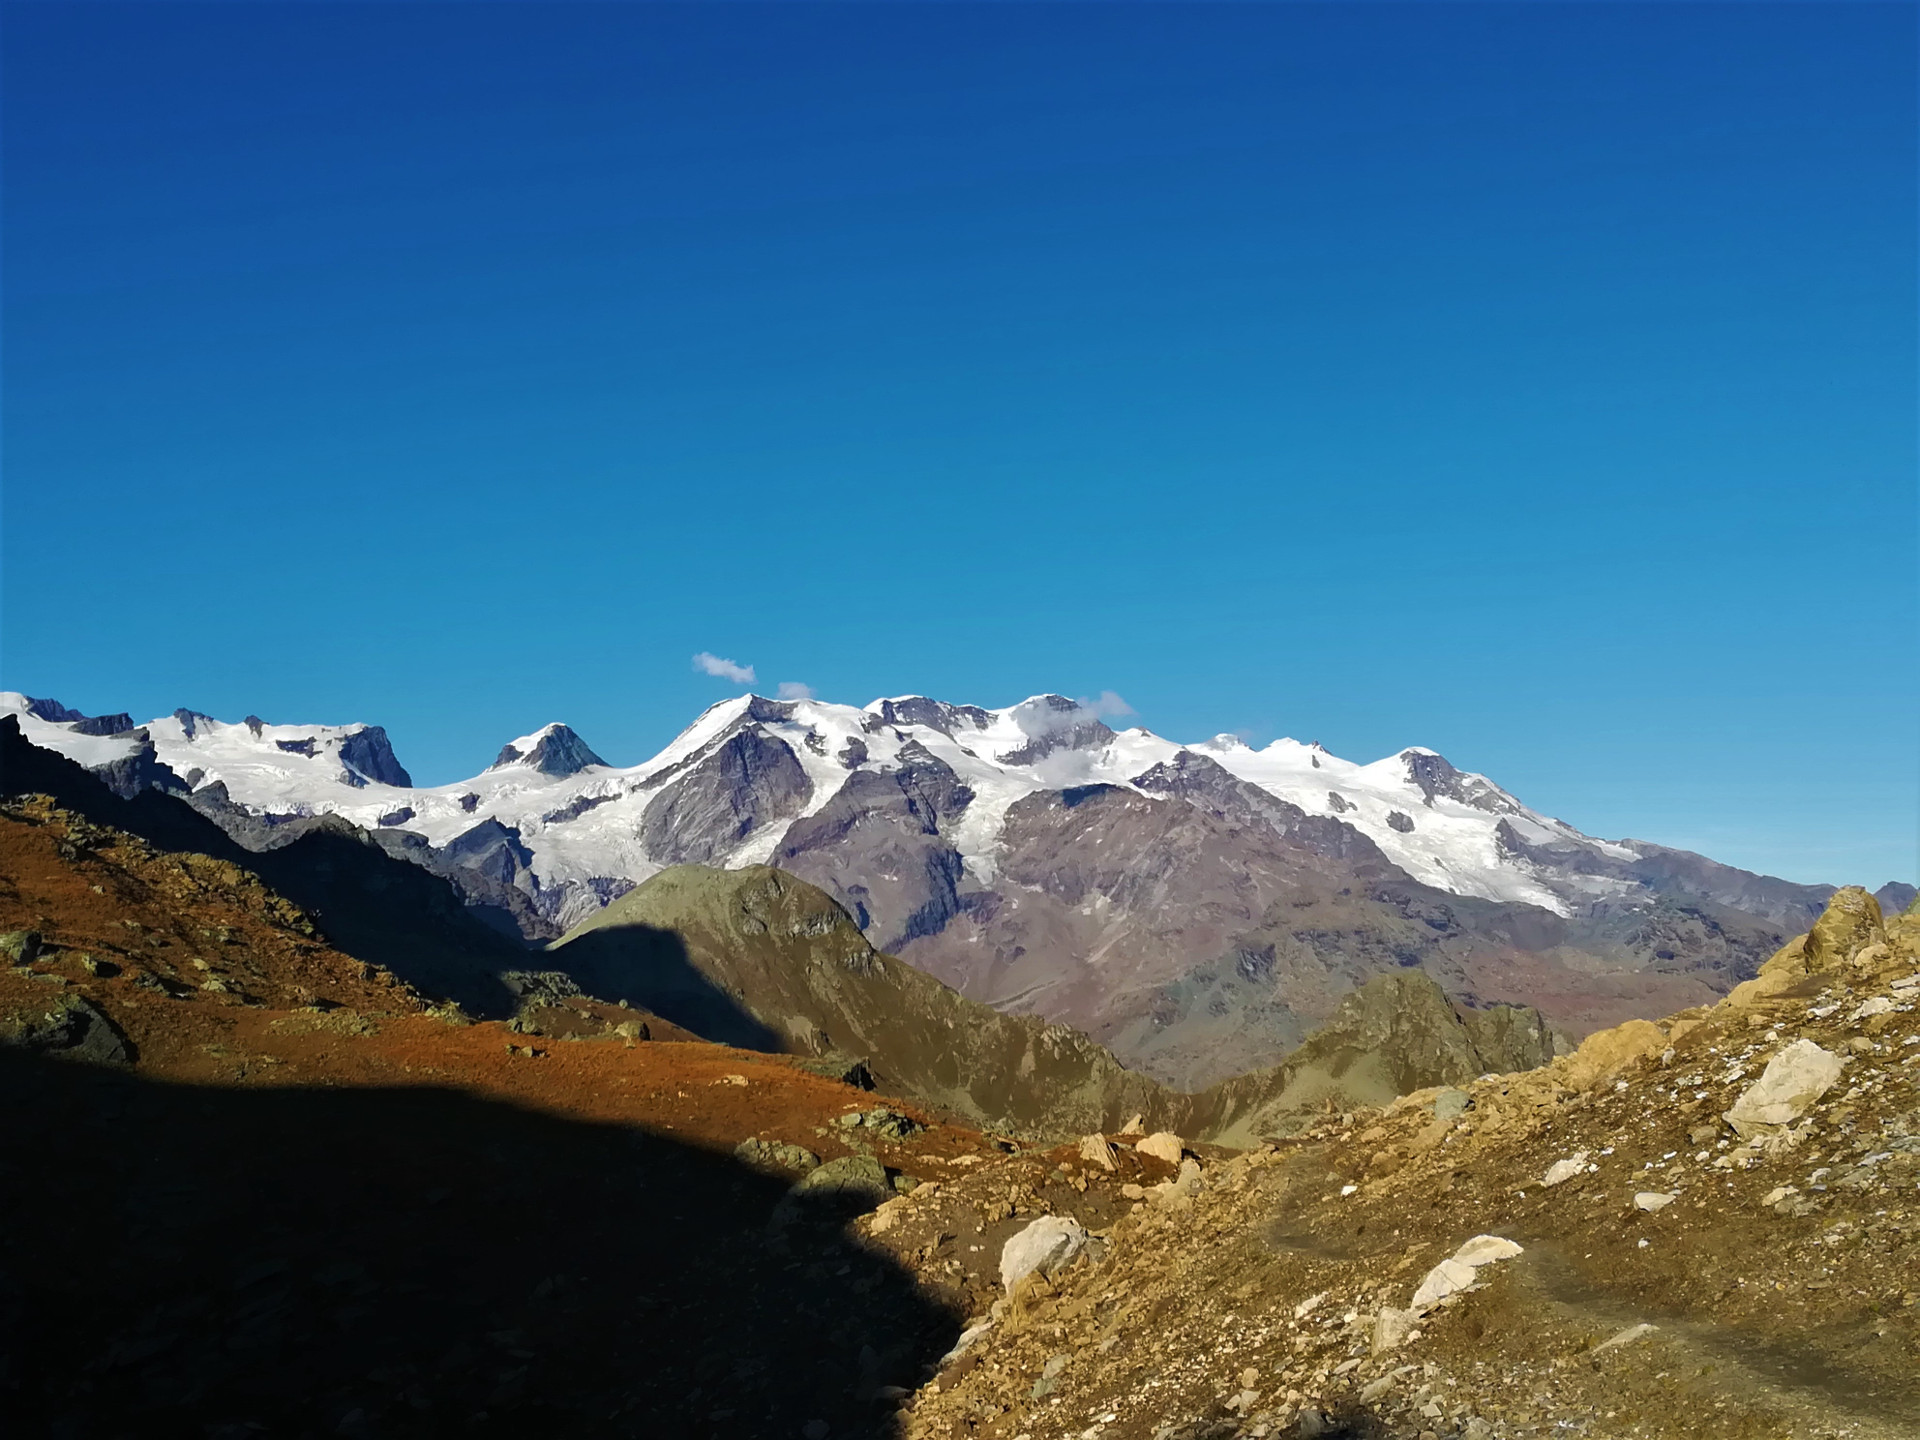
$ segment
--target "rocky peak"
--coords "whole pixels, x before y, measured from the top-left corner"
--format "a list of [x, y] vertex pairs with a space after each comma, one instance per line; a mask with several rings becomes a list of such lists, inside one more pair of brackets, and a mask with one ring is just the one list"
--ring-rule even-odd
[[342, 739], [338, 756], [352, 771], [370, 781], [391, 786], [410, 788], [413, 783], [409, 774], [398, 762], [384, 728], [380, 726], [360, 726]]
[[1092, 750], [1104, 747], [1115, 739], [1115, 732], [1077, 702], [1056, 694], [1034, 696], [1012, 708], [1007, 714], [1022, 734], [1028, 737], [1025, 743], [1003, 752], [998, 757], [1002, 764], [1025, 765], [1035, 763], [1050, 754], [1063, 750]]
[[1460, 771], [1436, 752], [1419, 748], [1409, 748], [1400, 754], [1409, 782], [1421, 791], [1424, 805], [1431, 807], [1437, 794], [1491, 814], [1509, 815], [1522, 813], [1522, 807], [1511, 797], [1483, 777]]
[[951, 737], [959, 730], [966, 728], [982, 730], [988, 727], [992, 718], [989, 712], [974, 706], [957, 706], [922, 696], [908, 696], [879, 700], [866, 708], [888, 725], [917, 725], [933, 729]]
[[578, 734], [565, 724], [551, 723], [532, 735], [512, 742], [503, 747], [490, 769], [498, 770], [509, 765], [520, 765], [550, 776], [561, 777], [574, 774], [591, 766], [605, 766], [606, 762], [588, 747]]

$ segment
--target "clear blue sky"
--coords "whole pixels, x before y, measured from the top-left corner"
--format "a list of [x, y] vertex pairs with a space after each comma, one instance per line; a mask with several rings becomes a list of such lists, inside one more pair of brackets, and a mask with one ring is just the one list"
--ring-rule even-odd
[[666, 6], [15, 4], [5, 7], [4, 685], [91, 709], [385, 723], [417, 777], [436, 783], [478, 770], [506, 738], [563, 717], [615, 762], [639, 761], [730, 687], [689, 664], [706, 650], [842, 701], [913, 691], [996, 706], [1041, 690], [1120, 693], [1161, 734], [1315, 738], [1358, 760], [1425, 743], [1593, 833], [1653, 838], [1802, 880], [1915, 880], [1920, 692], [1916, 679], [1915, 8], [1901, 5]]

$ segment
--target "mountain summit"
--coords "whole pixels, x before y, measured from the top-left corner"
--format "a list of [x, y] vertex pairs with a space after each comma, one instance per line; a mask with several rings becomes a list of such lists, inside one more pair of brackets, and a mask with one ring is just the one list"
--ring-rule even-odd
[[223, 723], [185, 710], [122, 734], [50, 702], [0, 696], [29, 737], [129, 786], [175, 784], [236, 834], [330, 813], [383, 836], [537, 938], [551, 938], [669, 865], [776, 866], [827, 890], [873, 942], [979, 1001], [1072, 1024], [1162, 1080], [1189, 1089], [1274, 1061], [1368, 977], [1421, 968], [1469, 1006], [1497, 1000], [1536, 1005], [1568, 1035], [1722, 995], [1819, 912], [1832, 887], [1791, 884], [1643, 842], [1592, 838], [1420, 746], [1361, 764], [1290, 738], [1256, 749], [1229, 735], [1186, 745], [1138, 727], [1115, 731], [1092, 706], [1047, 693], [997, 710], [909, 694], [855, 706], [744, 695], [712, 705], [659, 754], [635, 766], [611, 766], [558, 723], [509, 743], [487, 771], [452, 785], [413, 787], [379, 728]]

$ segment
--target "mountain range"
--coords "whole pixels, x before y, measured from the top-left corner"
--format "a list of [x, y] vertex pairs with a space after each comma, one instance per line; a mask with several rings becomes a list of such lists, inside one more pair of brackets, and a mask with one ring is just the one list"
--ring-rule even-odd
[[[634, 767], [612, 767], [562, 723], [510, 741], [483, 773], [453, 785], [415, 786], [380, 727], [223, 722], [187, 709], [136, 726], [128, 714], [88, 717], [52, 701], [5, 693], [0, 703], [35, 744], [67, 754], [125, 795], [153, 787], [179, 793], [250, 850], [268, 852], [326, 824], [351, 823], [387, 850], [450, 879], [476, 914], [523, 943], [549, 942], [668, 866], [771, 866], [814, 883], [839, 902], [870, 943], [995, 1008], [1073, 1025], [1154, 1078], [1191, 1090], [1276, 1061], [1370, 977], [1421, 969], [1471, 1012], [1500, 1001], [1535, 1006], [1571, 1038], [1634, 1016], [1660, 1015], [1722, 995], [1819, 914], [1833, 888], [1765, 877], [1650, 842], [1594, 839], [1424, 748], [1360, 765], [1291, 739], [1254, 750], [1232, 735], [1184, 745], [1137, 727], [1115, 731], [1092, 707], [1052, 694], [994, 710], [913, 696], [855, 706], [744, 695], [712, 706], [657, 756]], [[1881, 903], [1904, 909], [1913, 887], [1888, 884]]]

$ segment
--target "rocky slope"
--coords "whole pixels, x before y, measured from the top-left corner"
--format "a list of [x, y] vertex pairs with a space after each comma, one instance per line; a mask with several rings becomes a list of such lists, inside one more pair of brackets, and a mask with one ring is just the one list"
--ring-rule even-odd
[[0, 1162], [0, 1364], [9, 1434], [93, 1436], [436, 1436], [490, 1425], [546, 1435], [789, 1434], [879, 1435], [893, 1428], [874, 1396], [950, 1346], [963, 1303], [957, 1288], [917, 1280], [839, 1233], [839, 1215], [1002, 1156], [1003, 1146], [905, 1101], [881, 1099], [780, 1058], [670, 1038], [681, 1032], [645, 1013], [547, 1007], [548, 1037], [431, 1003], [390, 972], [330, 946], [313, 916], [231, 861], [168, 849], [35, 796], [0, 803], [0, 1093], [10, 1142]]
[[1345, 998], [1328, 1024], [1284, 1063], [1191, 1095], [1160, 1086], [1069, 1027], [994, 1011], [873, 947], [844, 910], [823, 891], [769, 866], [730, 870], [685, 865], [658, 874], [548, 947], [547, 961], [591, 993], [623, 997], [702, 1036], [758, 1049], [785, 1050], [864, 1066], [881, 1086], [985, 1126], [1033, 1137], [1117, 1127], [1129, 1116], [1207, 1136], [1250, 1137], [1289, 1130], [1303, 1113], [1334, 1100], [1350, 1107], [1427, 1085], [1540, 1063], [1552, 1055], [1552, 1037], [1539, 1013], [1503, 1007], [1458, 1011], [1430, 978], [1414, 972], [1376, 979]]
[[[1009, 1161], [887, 1206], [861, 1227], [877, 1247], [921, 1271], [966, 1270], [976, 1308], [968, 1338], [901, 1407], [905, 1435], [1157, 1440], [1276, 1436], [1510, 1437], [1541, 1436], [1914, 1437], [1920, 1428], [1920, 914], [1884, 922], [1870, 895], [1840, 891], [1813, 931], [1716, 1005], [1600, 1033], [1551, 1065], [1336, 1115], [1292, 1139], [1235, 1154], [1189, 1145], [1176, 1179], [1164, 1145], [1118, 1136]], [[1075, 1218], [1090, 1232], [1009, 1293], [998, 1270], [1008, 1243], [1043, 1216]], [[977, 1232], [981, 1252], [959, 1251], [946, 1237]]]
[[1184, 746], [1137, 728], [1117, 731], [1075, 701], [1043, 695], [997, 711], [908, 696], [856, 707], [745, 696], [713, 707], [657, 757], [633, 768], [607, 767], [574, 732], [557, 725], [510, 742], [487, 772], [452, 786], [412, 787], [379, 728], [229, 724], [185, 711], [115, 734], [123, 716], [88, 722], [49, 702], [7, 697], [31, 737], [95, 766], [172, 767], [199, 806], [251, 847], [324, 813], [348, 818], [400, 854], [459, 885], [476, 914], [544, 941], [667, 865], [774, 865], [818, 884], [842, 903], [875, 943], [993, 1007], [1073, 1025], [1165, 1083], [1200, 1087], [1283, 1056], [1367, 976], [1423, 968], [1453, 994], [1534, 1004], [1570, 1035], [1724, 995], [1818, 911], [1832, 887], [1795, 885], [1643, 842], [1595, 840], [1417, 747], [1364, 766], [1289, 740], [1255, 751], [1228, 736]]
[[[1389, 1070], [1404, 1088], [1528, 1062], [1545, 1026], [1531, 1013], [1482, 1050], [1426, 1043], [1436, 1026], [1464, 1036], [1459, 1017], [1430, 980], [1366, 987], [1345, 1004], [1342, 1036], [1386, 1008], [1399, 1017], [1365, 1037], [1378, 1054], [1356, 1069], [1349, 1055], [1329, 1067], [1313, 1055], [1198, 1096], [1174, 1092], [1120, 1065], [1111, 1054], [1069, 1027], [997, 1013], [872, 947], [844, 911], [821, 890], [767, 867], [730, 871], [688, 865], [660, 873], [542, 954], [526, 951], [475, 920], [446, 883], [393, 857], [382, 842], [329, 815], [280, 827], [268, 848], [250, 853], [176, 797], [147, 791], [122, 800], [69, 760], [25, 743], [10, 719], [0, 719], [0, 768], [22, 824], [44, 811], [62, 816], [56, 847], [69, 871], [104, 864], [122, 901], [135, 892], [181, 908], [213, 885], [300, 897], [291, 909], [307, 948], [404, 981], [416, 1002], [459, 1003], [475, 1015], [510, 1019], [517, 1033], [573, 1037], [639, 1032], [804, 1055], [820, 1073], [859, 1077], [981, 1126], [1027, 1135], [1071, 1133], [1139, 1113], [1204, 1134], [1228, 1124], [1249, 1135], [1284, 1131], [1325, 1094], [1370, 1099]], [[193, 989], [208, 976], [180, 971], [182, 953], [201, 971], [225, 962], [175, 923], [174, 933], [145, 935], [135, 965], [118, 936], [92, 937], [106, 964], [159, 994]], [[256, 963], [273, 949], [226, 940], [254, 968], [242, 976], [215, 969], [209, 983], [252, 996], [266, 983]], [[1479, 1025], [1506, 1013], [1495, 1009], [1468, 1017]]]

